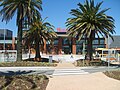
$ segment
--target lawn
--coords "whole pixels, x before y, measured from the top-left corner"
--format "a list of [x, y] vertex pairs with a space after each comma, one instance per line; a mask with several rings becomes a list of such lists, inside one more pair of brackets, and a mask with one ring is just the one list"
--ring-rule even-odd
[[0, 76], [0, 90], [45, 90], [49, 80], [45, 75], [18, 75], [14, 76]]

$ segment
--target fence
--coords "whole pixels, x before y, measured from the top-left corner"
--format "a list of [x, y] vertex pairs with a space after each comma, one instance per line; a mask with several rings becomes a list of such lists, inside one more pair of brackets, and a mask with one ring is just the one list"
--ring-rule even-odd
[[0, 62], [7, 62], [12, 61], [16, 61], [17, 55], [17, 51], [15, 50], [0, 50]]
[[[16, 61], [17, 57], [17, 50], [0, 50], [0, 62], [12, 62]], [[35, 57], [35, 54], [23, 53], [22, 56], [23, 61], [24, 59], [33, 58]]]

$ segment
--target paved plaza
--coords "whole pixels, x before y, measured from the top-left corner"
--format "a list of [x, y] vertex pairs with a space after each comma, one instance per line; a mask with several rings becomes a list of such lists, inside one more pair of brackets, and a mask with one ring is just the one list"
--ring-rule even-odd
[[[101, 72], [99, 71], [100, 72], [96, 71], [99, 70], [104, 71], [102, 70], [106, 68], [104, 67], [99, 67], [99, 69], [95, 68], [94, 68], [93, 72], [92, 70], [93, 68], [94, 67], [88, 68], [82, 67], [82, 69], [80, 71], [76, 69], [76, 68], [72, 63], [61, 62], [63, 63], [59, 63], [57, 67], [56, 68], [56, 69], [53, 74], [54, 75], [50, 77], [48, 85], [46, 89], [47, 90], [120, 90], [120, 81], [110, 78], [106, 76]], [[91, 72], [90, 74], [90, 69], [92, 72], [92, 73]], [[93, 73], [94, 72], [96, 72], [98, 73]], [[65, 68], [64, 69], [64, 70], [61, 69]], [[72, 72], [71, 74], [69, 73]], [[86, 71], [87, 70], [89, 71]], [[75, 74], [72, 74], [73, 73]]]

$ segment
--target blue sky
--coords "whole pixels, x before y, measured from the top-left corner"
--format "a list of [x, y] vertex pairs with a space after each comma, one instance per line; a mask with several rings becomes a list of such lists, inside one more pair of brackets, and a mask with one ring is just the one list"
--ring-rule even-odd
[[[43, 18], [48, 17], [46, 21], [47, 21], [54, 25], [55, 27], [55, 29], [59, 27], [62, 28], [66, 28], [65, 23], [67, 18], [71, 17], [71, 15], [69, 13], [71, 9], [75, 9], [79, 7], [77, 5], [80, 1], [80, 3], [84, 3], [84, 0], [43, 0], [43, 5], [42, 3], [43, 11], [41, 11], [41, 14]], [[115, 20], [115, 25], [116, 29], [115, 27], [116, 34], [113, 35], [120, 35], [120, 11], [119, 13], [120, 5], [120, 0], [95, 0], [95, 3], [99, 2], [104, 1], [101, 7], [101, 9], [110, 8], [112, 8], [106, 12], [106, 14], [112, 16]], [[17, 29], [16, 24], [15, 20], [16, 21], [15, 17], [7, 24], [4, 22], [0, 22], [0, 28], [5, 28], [9, 29], [13, 31], [13, 35], [16, 36], [17, 34]]]

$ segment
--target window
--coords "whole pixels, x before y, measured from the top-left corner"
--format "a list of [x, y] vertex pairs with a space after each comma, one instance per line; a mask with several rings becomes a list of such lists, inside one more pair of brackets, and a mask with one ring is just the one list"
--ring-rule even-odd
[[105, 40], [100, 40], [100, 44], [105, 44]]
[[98, 41], [99, 40], [93, 40], [93, 44], [99, 44]]
[[85, 43], [85, 40], [79, 40], [81, 41], [76, 40], [76, 44], [79, 45]]
[[58, 40], [54, 40], [54, 45], [58, 45]]
[[72, 42], [67, 38], [63, 38], [63, 45], [67, 45], [66, 44], [68, 45]]

